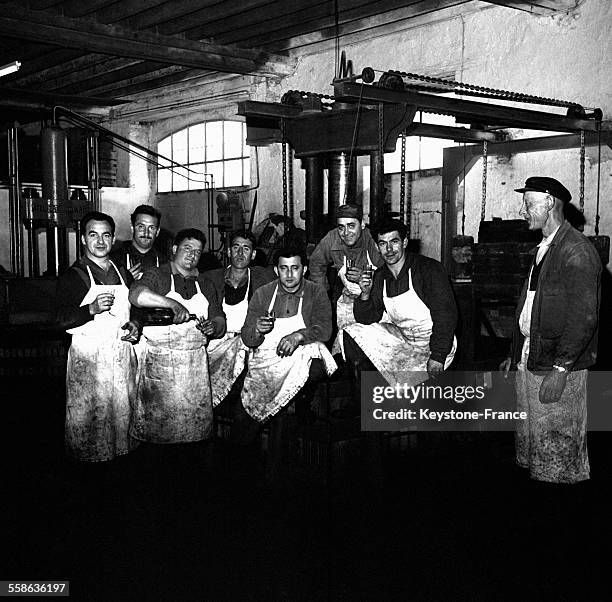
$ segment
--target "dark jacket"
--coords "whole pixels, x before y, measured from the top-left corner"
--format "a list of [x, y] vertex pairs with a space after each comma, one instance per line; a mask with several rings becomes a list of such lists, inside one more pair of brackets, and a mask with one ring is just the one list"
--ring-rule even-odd
[[123, 241], [119, 247], [111, 251], [110, 258], [118, 267], [122, 266], [127, 269], [137, 263], [140, 263], [144, 271], [150, 268], [157, 267], [168, 262], [168, 260], [161, 251], [154, 247], [150, 249], [147, 253], [140, 253], [132, 243], [132, 241]]
[[[600, 298], [600, 281], [602, 266], [598, 253], [590, 241], [567, 222], [563, 222], [544, 257], [533, 303], [530, 331], [530, 348], [527, 367], [530, 371], [550, 371], [553, 365], [562, 366], [569, 370], [582, 370], [592, 365], [596, 362], [598, 321]], [[524, 304], [529, 283], [527, 278], [518, 303], [513, 337], [512, 360], [513, 366], [519, 363], [524, 339], [519, 328], [520, 315]]]
[[[331, 304], [325, 291], [321, 286], [310, 281], [303, 280], [302, 285], [296, 293], [286, 293], [279, 286], [274, 308], [278, 317], [291, 317], [297, 314], [300, 299], [303, 295], [302, 315], [306, 328], [299, 330], [305, 337], [304, 344], [319, 341], [324, 343], [328, 341], [332, 333], [332, 315]], [[243, 342], [250, 348], [256, 348], [264, 342], [264, 336], [256, 332], [256, 324], [258, 317], [263, 316], [268, 308], [279, 281], [273, 281], [258, 288], [255, 292], [249, 303], [247, 315], [241, 334]]]
[[396, 280], [386, 265], [375, 271], [372, 289], [369, 299], [365, 302], [359, 298], [354, 301], [353, 311], [356, 322], [369, 324], [380, 321], [384, 313], [383, 294], [383, 282], [387, 279], [387, 296], [393, 297], [408, 291], [408, 270], [411, 270], [412, 281], [415, 292], [428, 308], [433, 322], [430, 340], [430, 358], [443, 364], [451, 350], [457, 321], [457, 310], [453, 292], [447, 275], [441, 263], [431, 258], [407, 252], [406, 261]]
[[[229, 268], [221, 268], [207, 271], [202, 274], [203, 278], [210, 280], [216, 289], [218, 297], [221, 302], [225, 300], [227, 305], [233, 305], [243, 300], [246, 289], [246, 282], [243, 286], [236, 289], [239, 299], [235, 300], [229, 299], [225, 299], [226, 287], [225, 277], [228, 272]], [[272, 267], [250, 266], [251, 278], [251, 283], [248, 300], [252, 298], [253, 294], [259, 287], [276, 279], [276, 276]]]

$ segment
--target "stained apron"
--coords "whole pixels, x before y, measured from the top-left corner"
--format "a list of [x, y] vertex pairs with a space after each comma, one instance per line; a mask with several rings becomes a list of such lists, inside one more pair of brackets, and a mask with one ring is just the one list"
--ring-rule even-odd
[[244, 299], [236, 305], [228, 305], [223, 297], [222, 307], [226, 316], [226, 333], [223, 338], [210, 340], [208, 347], [209, 367], [211, 382], [213, 407], [219, 405], [227, 395], [231, 388], [245, 368], [248, 349], [242, 340], [240, 334], [247, 315], [249, 294], [251, 283], [251, 272], [248, 268], [248, 277], [247, 288]]
[[[296, 315], [288, 318], [276, 318], [273, 330], [265, 336], [263, 343], [257, 348], [249, 350], [248, 369], [242, 391], [242, 403], [247, 413], [257, 421], [263, 422], [276, 414], [285, 407], [305, 384], [309, 375], [310, 365], [313, 359], [321, 359], [329, 376], [337, 369], [337, 365], [329, 351], [320, 341], [298, 346], [290, 357], [280, 357], [275, 350], [282, 338], [306, 327], [302, 316], [303, 294], [300, 299]], [[272, 311], [278, 291], [277, 285], [267, 311]]]
[[[148, 326], [143, 329], [143, 340], [141, 345], [138, 389], [132, 435], [138, 439], [155, 443], [182, 443], [202, 440], [210, 435], [212, 428], [212, 401], [206, 345], [208, 338], [195, 328], [195, 320], [167, 326]], [[205, 320], [208, 315], [208, 302], [196, 281], [196, 294], [190, 299], [185, 299], [175, 291], [174, 279], [171, 275], [171, 288], [166, 297], [177, 300], [190, 312]]]
[[110, 262], [122, 282], [117, 285], [97, 285], [90, 270], [87, 266], [91, 286], [79, 306], [86, 306], [93, 302], [100, 293], [110, 292], [116, 296], [110, 310], [95, 315], [92, 320], [81, 326], [66, 331], [73, 336], [68, 353], [66, 385], [67, 401], [65, 427], [65, 444], [68, 455], [80, 461], [96, 462], [110, 460], [117, 456], [126, 454], [137, 446], [138, 442], [131, 438], [129, 434], [136, 391], [136, 355], [132, 344], [120, 338], [126, 333], [120, 329], [129, 320], [130, 306], [128, 299], [129, 290], [115, 265]]
[[522, 352], [521, 361], [517, 367], [516, 377], [517, 411], [526, 411], [528, 420], [518, 420], [515, 439], [517, 464], [528, 469], [532, 479], [556, 483], [573, 483], [589, 479], [589, 465], [586, 430], [587, 422], [587, 370], [581, 370], [568, 373], [565, 388], [558, 402], [550, 404], [540, 404], [539, 393], [544, 376], [534, 374], [526, 368], [529, 349], [529, 337], [526, 337]]
[[[341, 352], [342, 348], [342, 344], [340, 341], [342, 328], [350, 324], [355, 324], [353, 309], [354, 300], [359, 297], [361, 293], [361, 289], [358, 283], [354, 283], [347, 280], [346, 276], [347, 266], [346, 255], [343, 258], [343, 265], [337, 273], [343, 284], [343, 290], [341, 295], [336, 302], [336, 321], [338, 329], [338, 333], [332, 347], [332, 355]], [[367, 265], [371, 265], [374, 272], [377, 268], [373, 264], [367, 250], [366, 252]]]
[[[380, 322], [367, 325], [358, 323], [350, 324], [343, 330], [352, 337], [389, 384], [393, 386], [399, 383], [406, 383], [411, 387], [428, 380], [427, 365], [430, 355], [429, 343], [432, 331], [433, 323], [429, 309], [414, 291], [411, 270], [408, 270], [409, 282], [409, 289], [404, 293], [394, 297], [388, 297], [386, 293], [386, 279], [383, 285], [383, 302], [385, 311]], [[454, 336], [452, 348], [445, 361], [444, 370], [451, 364], [455, 354], [457, 342]], [[339, 332], [339, 342], [343, 340]], [[341, 342], [343, 356], [344, 350]]]

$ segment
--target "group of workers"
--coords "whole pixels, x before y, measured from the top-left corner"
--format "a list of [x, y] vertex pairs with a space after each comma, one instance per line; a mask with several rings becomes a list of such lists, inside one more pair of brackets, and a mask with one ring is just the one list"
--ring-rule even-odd
[[[83, 255], [58, 280], [58, 320], [72, 337], [67, 366], [66, 448], [71, 458], [98, 463], [127, 453], [140, 443], [183, 443], [207, 440], [212, 434], [214, 409], [236, 391], [241, 402], [233, 409], [237, 425], [270, 423], [272, 448], [288, 411], [308, 420], [315, 385], [336, 370], [341, 360], [358, 370], [377, 370], [391, 385], [415, 373], [414, 383], [439, 376], [452, 363], [456, 349], [457, 309], [449, 279], [440, 262], [408, 251], [407, 229], [399, 219], [384, 219], [370, 234], [358, 205], [341, 205], [336, 212], [336, 226], [319, 242], [308, 261], [303, 248], [280, 248], [272, 268], [253, 266], [256, 242], [249, 231], [233, 232], [227, 241], [228, 267], [200, 273], [197, 266], [207, 240], [200, 230], [189, 228], [176, 234], [169, 261], [153, 245], [160, 231], [161, 213], [144, 204], [132, 213], [132, 239], [113, 252], [115, 225], [113, 218], [100, 212], [89, 213], [81, 221]], [[595, 360], [601, 262], [591, 243], [565, 221], [563, 208], [572, 196], [557, 180], [535, 176], [525, 183], [521, 213], [532, 229], [542, 229], [544, 234], [517, 309], [517, 331], [513, 345], [514, 359], [506, 361], [504, 369], [517, 364], [517, 403], [528, 412], [529, 419], [517, 428], [517, 460], [537, 480], [570, 483], [589, 478], [586, 444], [586, 370]], [[172, 322], [163, 324], [147, 321], [151, 311], [169, 310]]]

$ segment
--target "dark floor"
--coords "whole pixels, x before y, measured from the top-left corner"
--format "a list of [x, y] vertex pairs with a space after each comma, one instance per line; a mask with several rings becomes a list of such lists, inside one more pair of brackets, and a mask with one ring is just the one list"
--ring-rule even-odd
[[540, 487], [514, 466], [512, 433], [419, 433], [410, 439], [406, 450], [391, 448], [386, 452], [383, 485], [370, 482], [354, 442], [352, 454], [335, 446], [331, 464], [293, 460], [282, 488], [262, 486], [260, 458], [251, 452], [237, 453], [218, 441], [211, 469], [200, 446], [144, 446], [128, 457], [103, 465], [75, 466], [63, 457], [63, 394], [61, 382], [30, 379], [1, 390], [4, 409], [2, 524], [1, 580], [69, 580], [73, 600], [295, 601], [338, 600], [603, 600], [599, 585], [608, 579], [609, 567], [610, 495], [612, 488], [611, 436], [607, 432], [590, 434], [592, 481], [572, 488]]

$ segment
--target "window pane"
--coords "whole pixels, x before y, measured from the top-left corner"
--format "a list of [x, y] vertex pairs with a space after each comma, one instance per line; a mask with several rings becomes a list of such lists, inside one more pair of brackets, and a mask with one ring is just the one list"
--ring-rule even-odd
[[225, 146], [224, 159], [244, 156], [242, 155], [243, 149], [243, 133], [242, 122], [226, 121], [225, 124], [224, 140]]
[[170, 171], [166, 169], [161, 169], [157, 171], [158, 183], [158, 187], [157, 185], [158, 192], [168, 192], [172, 190], [172, 180]]
[[218, 162], [214, 163], [208, 163], [206, 166], [206, 172], [212, 174], [213, 178], [213, 184], [214, 188], [221, 188], [225, 186], [223, 179], [223, 162]]
[[[171, 157], [171, 135], [158, 143], [157, 150], [158, 154], [163, 155], [169, 159], [173, 158]], [[167, 166], [169, 165], [169, 161], [159, 159], [160, 165]]]
[[204, 164], [197, 165], [190, 165], [191, 172], [189, 172], [189, 190], [201, 189], [206, 187], [205, 178], [204, 176], [205, 168]]
[[200, 163], [205, 161], [205, 124], [201, 123], [189, 128], [189, 163]]
[[248, 146], [246, 141], [247, 135], [247, 128], [246, 123], [242, 122], [242, 127], [243, 150], [242, 156], [249, 156], [250, 154], [249, 146]]
[[206, 157], [207, 161], [221, 160], [223, 157], [223, 129], [221, 121], [206, 122]]
[[246, 186], [250, 185], [250, 158], [245, 158], [247, 159], [243, 159], [243, 185], [247, 185]]
[[225, 161], [225, 179], [224, 186], [228, 187], [231, 186], [241, 186], [243, 181], [242, 169], [243, 165], [243, 161], [240, 159]]
[[185, 168], [174, 168], [173, 179], [173, 187], [172, 187], [174, 191], [182, 191], [188, 189], [188, 185], [187, 172]]
[[187, 150], [188, 152], [187, 143], [187, 128], [176, 133], [172, 135], [173, 149], [173, 160], [179, 163], [183, 164], [187, 164]]

